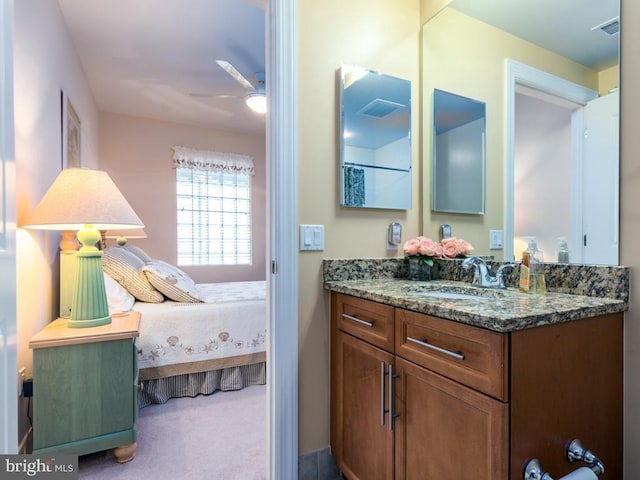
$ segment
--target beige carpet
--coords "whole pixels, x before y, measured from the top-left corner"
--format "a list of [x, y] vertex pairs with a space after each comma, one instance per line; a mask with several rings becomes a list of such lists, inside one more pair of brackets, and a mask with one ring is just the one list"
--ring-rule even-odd
[[162, 405], [152, 405], [139, 410], [137, 426], [138, 447], [135, 459], [125, 464], [118, 464], [110, 451], [79, 457], [79, 478], [83, 480], [135, 480], [139, 479], [166, 480], [192, 479], [197, 480], [266, 480], [266, 385], [255, 385], [236, 391], [218, 391], [208, 396], [173, 399]]

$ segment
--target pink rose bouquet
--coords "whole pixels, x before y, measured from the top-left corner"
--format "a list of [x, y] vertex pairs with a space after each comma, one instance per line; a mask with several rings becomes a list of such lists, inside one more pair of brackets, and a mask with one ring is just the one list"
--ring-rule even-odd
[[462, 239], [460, 239], [453, 237], [449, 237], [451, 238], [443, 239], [440, 243], [442, 247], [443, 257], [450, 258], [463, 257], [468, 255], [473, 249], [472, 245], [468, 242]]
[[418, 236], [405, 242], [403, 249], [406, 256], [421, 258], [426, 265], [433, 266], [434, 259], [453, 258], [467, 256], [473, 249], [472, 245], [467, 241], [453, 237], [444, 239], [440, 242], [436, 242], [430, 238], [422, 236]]

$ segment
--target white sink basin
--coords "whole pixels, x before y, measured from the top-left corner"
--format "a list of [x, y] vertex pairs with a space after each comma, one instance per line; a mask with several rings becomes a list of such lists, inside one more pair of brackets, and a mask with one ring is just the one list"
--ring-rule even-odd
[[483, 299], [501, 299], [508, 295], [507, 291], [499, 289], [478, 287], [466, 284], [456, 284], [458, 285], [431, 283], [426, 283], [413, 285], [402, 289], [409, 294], [424, 297], [447, 299], [474, 300]]

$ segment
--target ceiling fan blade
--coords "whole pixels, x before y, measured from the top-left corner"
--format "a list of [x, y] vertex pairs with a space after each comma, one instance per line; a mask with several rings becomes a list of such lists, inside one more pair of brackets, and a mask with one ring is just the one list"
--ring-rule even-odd
[[241, 74], [233, 67], [230, 63], [223, 60], [217, 60], [216, 62], [239, 83], [249, 90], [255, 90], [254, 86]]
[[224, 98], [222, 99], [231, 98], [242, 98], [235, 95], [219, 95], [208, 93], [189, 93], [189, 95], [193, 98], [219, 98], [217, 99]]

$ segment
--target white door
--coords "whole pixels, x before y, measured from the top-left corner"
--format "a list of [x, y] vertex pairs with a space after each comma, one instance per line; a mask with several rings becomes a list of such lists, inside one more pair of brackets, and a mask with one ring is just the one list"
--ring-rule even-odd
[[583, 258], [574, 260], [587, 264], [618, 265], [619, 257], [619, 93], [616, 91], [591, 101], [582, 110], [582, 185], [581, 189], [582, 205], [582, 235], [578, 251]]

